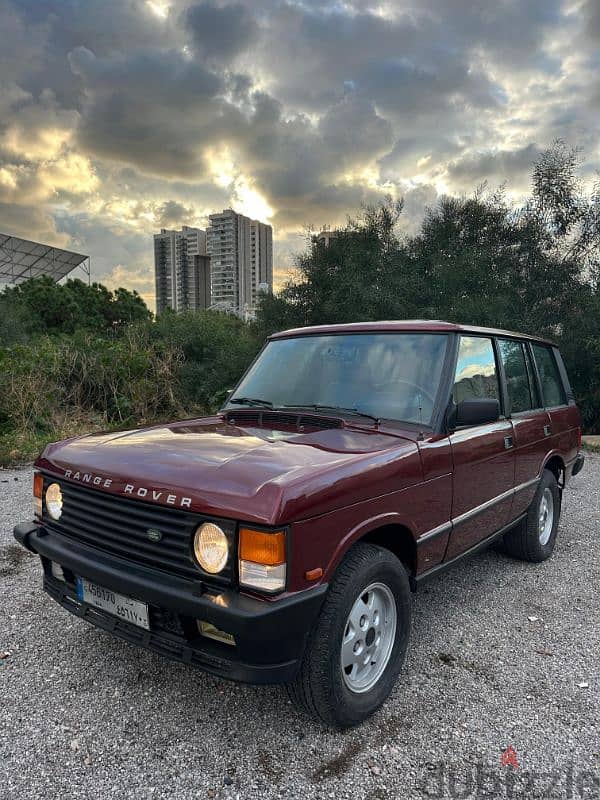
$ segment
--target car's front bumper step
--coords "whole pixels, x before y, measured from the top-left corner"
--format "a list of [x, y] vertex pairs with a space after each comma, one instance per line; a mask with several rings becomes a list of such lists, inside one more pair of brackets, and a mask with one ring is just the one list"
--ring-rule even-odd
[[220, 648], [211, 642], [188, 642], [181, 636], [164, 631], [149, 631], [131, 624], [97, 608], [80, 601], [74, 591], [61, 581], [45, 576], [44, 581], [44, 589], [54, 600], [71, 613], [110, 633], [123, 640], [173, 660], [193, 666], [221, 677], [243, 682], [258, 684], [284, 683], [293, 680], [298, 670], [298, 660], [294, 659], [280, 663], [260, 665], [244, 663], [240, 661], [226, 658], [208, 650]]
[[[233, 590], [208, 591], [204, 584], [147, 568], [48, 531], [41, 524], [16, 526], [13, 536], [27, 549], [40, 555], [44, 568], [44, 588], [55, 600], [72, 613], [128, 641], [168, 657], [230, 679], [259, 684], [288, 682], [295, 677], [304, 651], [307, 636], [318, 616], [328, 586], [324, 584], [302, 592], [275, 600], [264, 600], [242, 595]], [[148, 632], [78, 599], [74, 577], [83, 577], [104, 587], [147, 603], [155, 623]], [[196, 624], [198, 620], [206, 621], [235, 638], [235, 646], [215, 642], [198, 634]], [[51, 562], [61, 565], [69, 577], [64, 582], [52, 574]], [[183, 623], [165, 630], [163, 616], [170, 615]]]

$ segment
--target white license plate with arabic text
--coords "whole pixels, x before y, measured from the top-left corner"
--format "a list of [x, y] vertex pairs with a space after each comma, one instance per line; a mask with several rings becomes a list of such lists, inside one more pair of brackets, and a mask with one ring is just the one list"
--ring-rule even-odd
[[98, 585], [84, 578], [77, 577], [77, 593], [79, 600], [101, 609], [130, 623], [149, 630], [149, 617], [147, 604]]

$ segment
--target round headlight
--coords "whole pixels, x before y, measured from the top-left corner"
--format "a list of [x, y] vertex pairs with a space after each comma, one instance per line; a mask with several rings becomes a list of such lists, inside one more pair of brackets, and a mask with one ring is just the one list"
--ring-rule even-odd
[[45, 494], [46, 508], [51, 518], [55, 520], [59, 519], [62, 513], [63, 504], [63, 500], [60, 485], [57, 483], [53, 483], [48, 486]]
[[194, 537], [194, 554], [200, 566], [207, 572], [214, 574], [221, 572], [227, 563], [229, 552], [229, 547], [227, 537], [221, 528], [217, 525], [213, 523], [204, 523], [197, 530]]

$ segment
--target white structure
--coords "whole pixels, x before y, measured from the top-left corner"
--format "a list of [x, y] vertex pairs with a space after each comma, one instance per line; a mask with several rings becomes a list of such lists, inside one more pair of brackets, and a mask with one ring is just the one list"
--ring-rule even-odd
[[28, 240], [9, 234], [0, 233], [0, 283], [7, 283], [11, 285], [17, 285], [29, 279], [44, 276], [48, 276], [58, 281], [80, 266], [90, 282], [90, 260], [89, 256]]
[[331, 241], [339, 235], [338, 231], [332, 231], [326, 226], [322, 231], [312, 237], [315, 243], [320, 243], [327, 247], [330, 245]]
[[158, 314], [170, 307], [176, 311], [199, 310], [207, 308], [210, 304], [210, 262], [206, 248], [206, 232], [201, 229], [182, 225], [182, 231], [164, 229], [158, 234], [154, 234], [154, 248], [156, 295], [156, 309]]
[[237, 213], [230, 209], [226, 209], [220, 213], [209, 215], [210, 225], [207, 231], [207, 250], [211, 260], [211, 291], [212, 307], [235, 313], [244, 318], [253, 317], [259, 291], [271, 291], [273, 279], [272, 227]]

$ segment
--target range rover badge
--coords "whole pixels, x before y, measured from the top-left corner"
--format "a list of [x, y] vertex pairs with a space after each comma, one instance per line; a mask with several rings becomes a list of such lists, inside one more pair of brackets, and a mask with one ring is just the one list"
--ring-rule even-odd
[[146, 532], [147, 537], [150, 541], [155, 542], [159, 542], [162, 538], [162, 534], [160, 530], [153, 528], [149, 528]]

